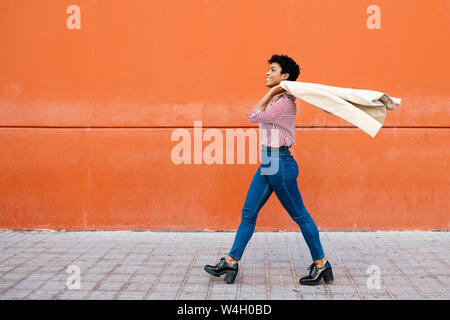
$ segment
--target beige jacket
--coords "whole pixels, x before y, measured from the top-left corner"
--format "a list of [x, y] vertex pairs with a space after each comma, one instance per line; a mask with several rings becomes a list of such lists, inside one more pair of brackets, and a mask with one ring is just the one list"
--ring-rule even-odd
[[374, 138], [382, 126], [386, 116], [386, 109], [395, 110], [395, 105], [400, 106], [401, 100], [400, 98], [389, 97], [387, 94], [377, 91], [358, 89], [344, 88], [319, 84], [285, 80], [280, 82], [280, 86], [296, 97], [301, 99], [314, 106], [328, 113], [341, 118], [359, 128]]

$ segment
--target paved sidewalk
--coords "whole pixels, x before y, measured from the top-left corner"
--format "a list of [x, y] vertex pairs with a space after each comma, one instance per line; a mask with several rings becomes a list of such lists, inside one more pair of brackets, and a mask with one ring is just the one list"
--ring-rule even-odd
[[[81, 231], [77, 232], [24, 231], [0, 231], [0, 299], [219, 299], [446, 299], [450, 299], [449, 232], [319, 232], [325, 253], [333, 268], [335, 282], [315, 286], [300, 286], [297, 279], [307, 274], [307, 268], [312, 262], [307, 246], [300, 232], [256, 232], [249, 243], [239, 266], [239, 273], [234, 284], [226, 284], [223, 279], [210, 276], [203, 269], [204, 264], [213, 264], [230, 249], [234, 238], [234, 233], [226, 232]], [[80, 289], [67, 287], [76, 285], [77, 270]]]

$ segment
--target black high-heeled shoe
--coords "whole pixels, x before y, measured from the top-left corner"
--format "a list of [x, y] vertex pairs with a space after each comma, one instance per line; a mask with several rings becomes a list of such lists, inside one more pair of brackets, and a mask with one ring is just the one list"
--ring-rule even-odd
[[214, 266], [210, 265], [205, 265], [204, 268], [205, 271], [214, 276], [218, 277], [226, 272], [225, 281], [230, 284], [234, 282], [238, 272], [238, 263], [234, 263], [231, 267], [226, 261], [225, 257], [222, 257], [218, 263]]
[[332, 269], [330, 264], [328, 261], [321, 267], [317, 267], [314, 263], [310, 265], [308, 269], [310, 270], [310, 271], [309, 275], [304, 277], [299, 280], [300, 284], [305, 285], [318, 285], [323, 277], [324, 280], [326, 284], [330, 283], [329, 282], [334, 280]]

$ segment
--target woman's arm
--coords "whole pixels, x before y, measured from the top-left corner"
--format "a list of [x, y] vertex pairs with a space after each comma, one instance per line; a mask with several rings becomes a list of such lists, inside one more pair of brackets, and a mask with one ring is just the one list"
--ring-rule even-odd
[[259, 111], [264, 111], [267, 106], [268, 102], [271, 101], [272, 98], [279, 94], [283, 93], [285, 90], [278, 85], [273, 87], [272, 87], [260, 101], [255, 105], [254, 109], [261, 110]]
[[270, 110], [265, 110], [268, 102], [270, 101], [270, 99], [286, 91], [279, 86], [275, 86], [269, 90], [269, 91], [258, 103], [251, 111], [250, 114], [246, 115], [249, 121], [253, 122], [262, 123], [269, 123], [273, 122], [277, 120], [284, 114], [288, 111], [292, 103], [289, 98], [285, 97], [280, 99], [273, 104]]
[[269, 109], [262, 111], [258, 109], [253, 109], [250, 114], [247, 115], [248, 120], [252, 122], [263, 123], [274, 123], [290, 111], [293, 107], [294, 102], [289, 98], [285, 96], [280, 98], [271, 105]]

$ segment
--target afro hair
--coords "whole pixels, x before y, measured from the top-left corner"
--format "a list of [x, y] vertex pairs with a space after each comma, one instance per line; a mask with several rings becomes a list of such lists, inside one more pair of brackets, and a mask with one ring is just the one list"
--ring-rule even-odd
[[275, 62], [279, 64], [281, 67], [281, 74], [288, 73], [290, 77], [286, 80], [292, 81], [296, 81], [298, 77], [300, 74], [300, 69], [298, 65], [293, 59], [286, 55], [280, 55], [274, 54], [268, 61], [270, 64]]

